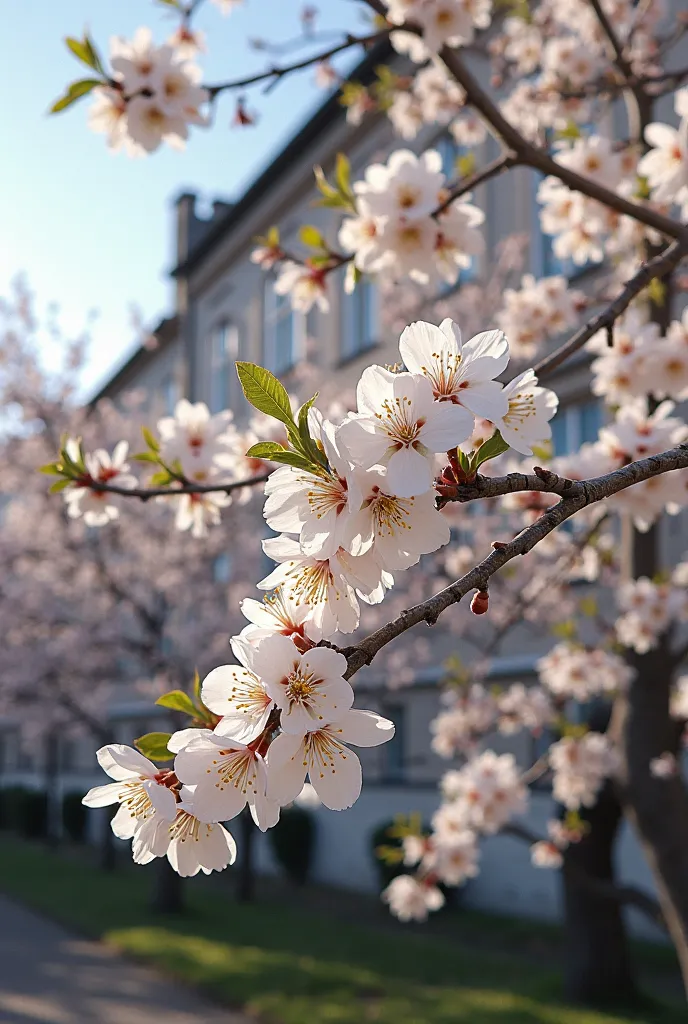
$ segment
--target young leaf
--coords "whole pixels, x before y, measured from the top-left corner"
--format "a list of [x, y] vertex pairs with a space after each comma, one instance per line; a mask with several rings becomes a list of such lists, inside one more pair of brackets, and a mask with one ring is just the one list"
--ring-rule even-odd
[[38, 471], [47, 475], [62, 475], [62, 466], [58, 463], [51, 463], [41, 466]]
[[494, 434], [481, 445], [473, 455], [471, 468], [474, 473], [480, 465], [489, 460], [495, 458], [508, 450], [509, 446], [502, 437], [498, 429]]
[[194, 697], [196, 701], [201, 702], [201, 679], [199, 673], [197, 669], [194, 670], [193, 691]]
[[275, 454], [271, 457], [271, 461], [277, 462], [292, 466], [296, 468], [307, 470], [312, 472], [314, 468], [313, 462], [304, 456], [292, 451], [285, 451], [279, 454]]
[[49, 493], [58, 493], [71, 485], [72, 483], [71, 479], [61, 479], [52, 484], [49, 489]]
[[174, 759], [174, 754], [168, 750], [167, 745], [171, 735], [170, 733], [156, 732], [151, 732], [140, 737], [134, 741], [135, 747], [146, 757], [153, 761], [168, 761]]
[[335, 169], [335, 179], [341, 194], [347, 198], [351, 198], [352, 194], [350, 179], [350, 171], [351, 173], [350, 163], [346, 155], [341, 152], [337, 154]]
[[158, 453], [160, 450], [160, 444], [158, 440], [148, 428], [144, 426], [142, 430], [143, 437], [151, 451]]
[[89, 93], [97, 86], [102, 85], [102, 81], [98, 79], [83, 79], [70, 84], [66, 94], [54, 103], [50, 109], [49, 113], [58, 113], [70, 106], [76, 101]]
[[66, 37], [65, 42], [68, 48], [74, 55], [79, 60], [95, 70], [102, 70], [100, 62], [90, 41], [86, 36], [83, 41], [72, 37]]
[[276, 442], [257, 442], [246, 452], [246, 456], [250, 458], [257, 458], [270, 460], [273, 455], [282, 453], [288, 450]]
[[316, 393], [313, 397], [301, 406], [298, 417], [298, 427], [300, 437], [304, 451], [315, 456], [318, 451], [317, 447], [310, 434], [308, 423], [308, 412], [319, 395]]
[[282, 384], [267, 370], [250, 362], [236, 361], [236, 368], [243, 392], [248, 402], [255, 408], [269, 416], [293, 427], [294, 422], [288, 395]]
[[302, 225], [299, 231], [299, 239], [304, 245], [310, 248], [327, 250], [327, 246], [325, 241], [319, 230], [314, 225]]
[[157, 465], [159, 461], [157, 455], [151, 451], [136, 453], [129, 456], [133, 460], [152, 463]]
[[157, 705], [187, 714], [194, 718], [198, 717], [198, 712], [191, 699], [184, 691], [178, 690], [173, 690], [163, 695], [156, 700]]
[[337, 191], [327, 180], [321, 166], [317, 165], [313, 169], [316, 182], [316, 186], [323, 196], [330, 198], [335, 198], [339, 199], [339, 195]]

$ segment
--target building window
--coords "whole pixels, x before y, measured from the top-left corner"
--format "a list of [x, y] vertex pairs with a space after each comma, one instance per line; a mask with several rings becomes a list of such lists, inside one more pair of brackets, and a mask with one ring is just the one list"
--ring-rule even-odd
[[239, 357], [239, 340], [237, 326], [227, 321], [222, 321], [212, 331], [210, 337], [210, 409], [213, 414], [231, 408], [234, 395], [235, 368], [234, 364]]
[[553, 455], [566, 455], [576, 453], [584, 443], [597, 441], [599, 429], [602, 425], [602, 410], [599, 401], [587, 401], [561, 407], [551, 422]]
[[264, 365], [274, 374], [278, 376], [285, 374], [294, 367], [300, 357], [303, 337], [305, 329], [305, 317], [292, 309], [289, 295], [277, 295], [274, 290], [274, 279], [268, 278], [265, 284], [264, 319]]
[[399, 783], [404, 781], [406, 776], [406, 759], [405, 755], [406, 743], [406, 732], [405, 725], [406, 709], [405, 705], [386, 705], [381, 713], [394, 722], [395, 730], [394, 737], [381, 747], [383, 759], [382, 768], [382, 773], [384, 781], [392, 783]]
[[342, 290], [341, 303], [341, 360], [351, 359], [369, 349], [377, 342], [378, 322], [378, 298], [376, 285], [371, 281], [363, 277], [358, 283], [353, 293], [349, 295]]
[[212, 564], [213, 579], [215, 583], [222, 584], [226, 584], [230, 581], [232, 573], [232, 559], [230, 553], [224, 552], [216, 556]]
[[162, 398], [164, 411], [166, 415], [173, 415], [177, 403], [181, 396], [179, 386], [174, 374], [170, 374], [164, 380], [162, 386]]

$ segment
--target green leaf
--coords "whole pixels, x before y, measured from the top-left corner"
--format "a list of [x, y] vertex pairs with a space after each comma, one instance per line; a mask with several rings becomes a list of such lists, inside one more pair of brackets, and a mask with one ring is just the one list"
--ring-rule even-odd
[[154, 761], [168, 761], [173, 759], [175, 755], [168, 750], [167, 744], [171, 736], [171, 733], [155, 732], [151, 732], [140, 737], [134, 741], [135, 747], [146, 757]]
[[481, 445], [473, 455], [472, 460], [472, 471], [475, 472], [483, 463], [500, 455], [509, 450], [509, 446], [502, 437], [501, 433], [497, 430], [494, 434]]
[[329, 251], [326, 242], [318, 229], [312, 225], [302, 225], [299, 230], [299, 238], [302, 243], [309, 248], [320, 249]]
[[582, 614], [588, 617], [592, 617], [598, 614], [598, 603], [596, 598], [592, 595], [580, 599], [579, 608]]
[[61, 479], [52, 484], [49, 489], [49, 493], [58, 493], [69, 487], [72, 483], [71, 479], [67, 478], [68, 479]]
[[163, 695], [155, 701], [157, 705], [187, 714], [194, 718], [198, 717], [198, 712], [191, 699], [183, 690], [173, 690]]
[[268, 370], [249, 362], [237, 361], [236, 368], [243, 392], [248, 402], [255, 408], [269, 416], [289, 426], [294, 426], [294, 422], [288, 395], [285, 388]]
[[55, 475], [62, 476], [62, 467], [60, 463], [51, 463], [39, 467], [39, 472], [48, 475]]
[[159, 461], [158, 455], [151, 451], [136, 453], [131, 455], [130, 458], [137, 461], [151, 463], [157, 465]]
[[662, 307], [664, 305], [666, 294], [666, 284], [658, 278], [654, 278], [647, 287], [647, 292], [650, 299], [653, 304], [658, 307]]
[[328, 182], [321, 166], [315, 165], [313, 169], [317, 188], [325, 197], [340, 199], [338, 191]]
[[310, 434], [308, 423], [308, 415], [309, 411], [318, 397], [317, 391], [314, 396], [300, 407], [298, 418], [298, 429], [303, 449], [307, 454], [315, 456], [318, 452], [317, 446]]
[[98, 79], [84, 79], [72, 83], [68, 88], [67, 93], [53, 104], [49, 112], [52, 113], [58, 113], [72, 105], [76, 101], [89, 93], [97, 86], [102, 85], [102, 81]]
[[151, 486], [157, 487], [160, 486], [165, 486], [171, 483], [174, 479], [166, 469], [152, 475], [150, 482]]
[[461, 449], [457, 447], [456, 452], [457, 459], [460, 467], [465, 474], [470, 475], [471, 473], [471, 463], [469, 458]]
[[476, 160], [474, 152], [471, 152], [457, 158], [455, 164], [458, 174], [463, 178], [467, 177], [475, 171], [476, 167]]
[[350, 163], [346, 155], [341, 152], [337, 154], [335, 169], [335, 179], [341, 194], [348, 198], [352, 195], [350, 182], [351, 172]]
[[270, 460], [273, 455], [282, 453], [288, 450], [285, 447], [275, 442], [258, 442], [252, 446], [246, 453], [246, 457], [265, 459]]
[[194, 673], [193, 688], [194, 697], [199, 703], [201, 700], [201, 679], [197, 669], [195, 669]]
[[68, 48], [78, 60], [102, 74], [103, 70], [101, 61], [90, 39], [85, 35], [83, 41], [72, 37], [66, 37], [65, 42]]
[[315, 467], [313, 462], [304, 456], [292, 451], [285, 451], [279, 454], [275, 454], [271, 457], [271, 461], [277, 462], [281, 463], [312, 472]]
[[553, 446], [551, 441], [547, 440], [539, 443], [540, 444], [533, 444], [532, 449], [533, 455], [538, 459], [542, 461], [549, 461], [553, 456]]
[[142, 429], [142, 434], [146, 443], [151, 450], [156, 453], [160, 451], [160, 444], [158, 440], [147, 427], [143, 426]]

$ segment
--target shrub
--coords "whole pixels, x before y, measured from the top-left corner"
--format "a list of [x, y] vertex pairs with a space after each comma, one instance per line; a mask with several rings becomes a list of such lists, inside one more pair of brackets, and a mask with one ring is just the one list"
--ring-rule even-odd
[[87, 808], [82, 804], [83, 792], [70, 792], [63, 795], [62, 803], [62, 822], [65, 834], [74, 842], [81, 843], [85, 842], [86, 832]]
[[47, 834], [48, 816], [48, 801], [45, 792], [22, 786], [13, 786], [0, 790], [0, 827], [18, 832], [27, 838], [45, 838]]
[[294, 806], [282, 810], [279, 821], [268, 833], [275, 857], [289, 878], [298, 885], [304, 884], [310, 872], [315, 842], [315, 820], [310, 812], [298, 806]]
[[19, 830], [22, 815], [20, 809], [22, 803], [25, 799], [28, 791], [24, 786], [15, 785], [0, 789], [0, 829], [7, 830]]

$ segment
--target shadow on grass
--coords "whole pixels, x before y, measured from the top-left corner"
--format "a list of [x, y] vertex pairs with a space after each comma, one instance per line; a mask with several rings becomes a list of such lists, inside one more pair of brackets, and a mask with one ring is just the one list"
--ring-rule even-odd
[[108, 877], [90, 865], [53, 856], [30, 845], [0, 842], [0, 885], [6, 893], [83, 932], [105, 939], [130, 955], [156, 965], [237, 1008], [281, 1024], [451, 1024], [625, 1024], [632, 1019], [647, 1024], [680, 1024], [686, 1014], [657, 1005], [634, 1016], [602, 1013], [564, 1006], [558, 999], [559, 981], [556, 973], [518, 958], [464, 947], [414, 931], [402, 934], [384, 933], [317, 909], [267, 903], [245, 906], [223, 899], [222, 887], [195, 880], [187, 886], [190, 910], [186, 916], [155, 917], [147, 906], [152, 873], [132, 868]]

